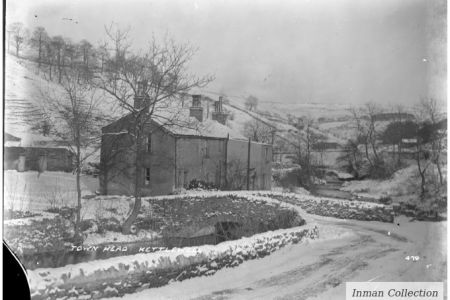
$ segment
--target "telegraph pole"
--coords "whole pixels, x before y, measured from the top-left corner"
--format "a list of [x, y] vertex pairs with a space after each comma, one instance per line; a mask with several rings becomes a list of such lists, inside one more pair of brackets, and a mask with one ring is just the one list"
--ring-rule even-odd
[[251, 140], [249, 137], [248, 142], [248, 152], [247, 169], [247, 190], [250, 190], [250, 150], [251, 144]]

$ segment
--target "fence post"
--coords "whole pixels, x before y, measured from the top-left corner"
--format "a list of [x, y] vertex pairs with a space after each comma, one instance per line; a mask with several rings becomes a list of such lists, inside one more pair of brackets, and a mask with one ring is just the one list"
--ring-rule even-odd
[[249, 137], [248, 142], [248, 151], [247, 168], [247, 190], [250, 190], [250, 150], [251, 144], [251, 140]]

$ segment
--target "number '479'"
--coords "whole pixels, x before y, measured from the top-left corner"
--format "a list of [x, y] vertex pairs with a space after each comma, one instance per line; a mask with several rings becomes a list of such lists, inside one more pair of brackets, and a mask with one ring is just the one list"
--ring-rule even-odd
[[405, 260], [409, 261], [409, 260], [413, 261], [417, 261], [421, 258], [418, 256], [407, 256], [406, 255]]

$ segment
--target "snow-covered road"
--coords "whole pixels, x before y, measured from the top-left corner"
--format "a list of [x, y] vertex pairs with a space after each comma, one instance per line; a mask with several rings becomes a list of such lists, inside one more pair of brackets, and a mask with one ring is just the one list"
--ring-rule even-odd
[[161, 288], [147, 289], [118, 299], [345, 299], [345, 282], [350, 281], [444, 281], [446, 285], [446, 222], [410, 222], [405, 218], [397, 218], [395, 224], [346, 220], [311, 216], [320, 225], [328, 227], [329, 225], [348, 229], [353, 234], [339, 239], [318, 241], [288, 246], [262, 259], [245, 262], [237, 268], [220, 270], [213, 276], [195, 278], [170, 284]]

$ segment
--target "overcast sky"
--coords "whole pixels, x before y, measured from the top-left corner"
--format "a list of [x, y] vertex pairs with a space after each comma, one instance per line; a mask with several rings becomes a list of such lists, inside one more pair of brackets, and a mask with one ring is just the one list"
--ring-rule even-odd
[[[351, 103], [374, 101], [385, 104], [407, 104], [418, 101], [420, 97], [436, 97], [445, 102], [446, 90], [445, 67], [446, 7], [435, 0], [310, 0], [285, 1], [199, 0], [118, 1], [74, 0], [70, 1], [28, 0], [13, 1], [7, 0], [7, 22], [20, 21], [30, 28], [43, 25], [51, 35], [64, 35], [76, 41], [84, 38], [95, 44], [104, 38], [104, 25], [117, 21], [122, 27], [131, 26], [135, 48], [144, 47], [153, 34], [160, 36], [167, 33], [179, 42], [189, 42], [199, 49], [190, 66], [195, 74], [214, 74], [216, 79], [207, 89], [232, 95], [255, 95], [262, 101]], [[78, 22], [64, 20], [69, 17]]]

